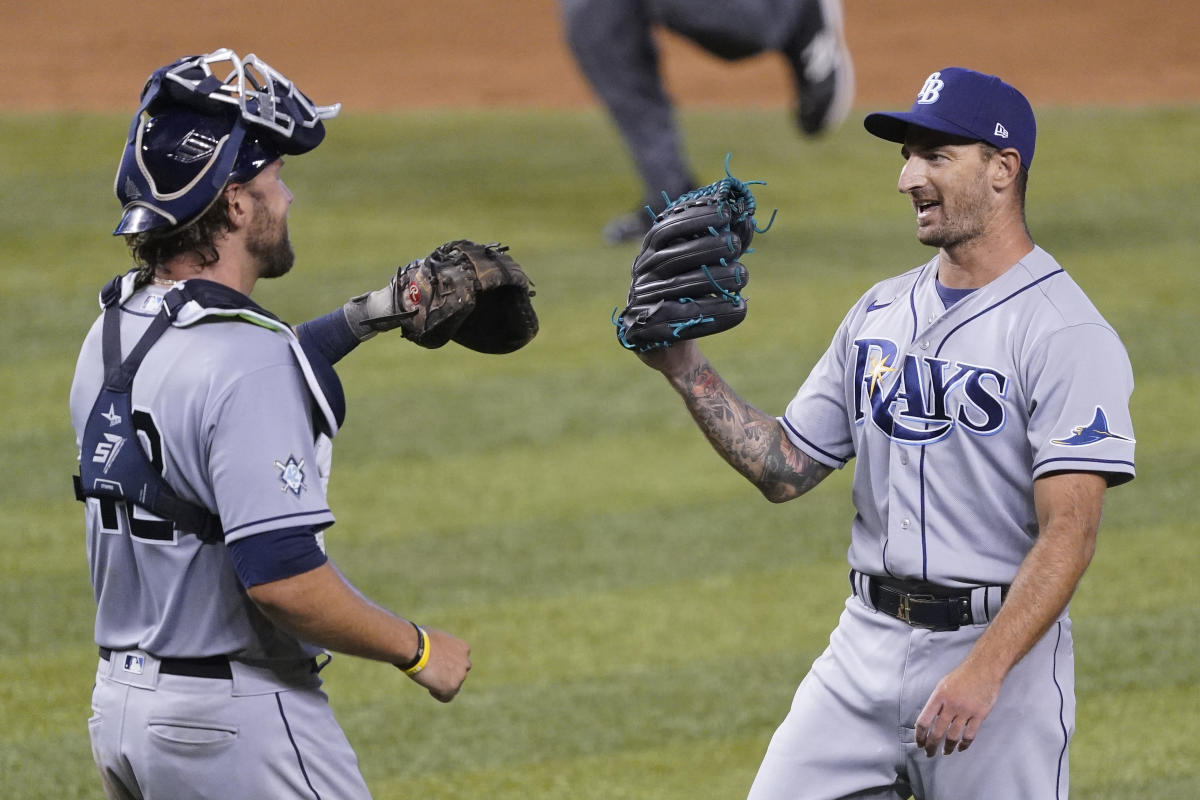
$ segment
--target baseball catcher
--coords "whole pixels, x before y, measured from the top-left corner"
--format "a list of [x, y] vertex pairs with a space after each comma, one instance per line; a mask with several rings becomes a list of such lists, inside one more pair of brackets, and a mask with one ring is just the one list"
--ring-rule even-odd
[[744, 320], [748, 306], [742, 292], [748, 281], [748, 271], [738, 259], [747, 252], [754, 234], [766, 231], [755, 226], [756, 201], [747, 183], [730, 176], [726, 159], [726, 178], [686, 193], [670, 203], [654, 220], [633, 263], [631, 284], [625, 309], [613, 317], [618, 339], [625, 348], [641, 352], [669, 346], [679, 340], [699, 338], [727, 330]]
[[467, 240], [455, 240], [439, 246], [428, 256], [399, 267], [387, 287], [351, 298], [344, 306], [345, 317], [361, 342], [378, 332], [399, 328], [404, 337], [423, 347], [435, 349], [452, 340], [472, 350], [492, 354], [511, 353], [529, 343], [538, 331], [538, 320], [530, 299], [534, 296], [532, 284], [521, 266], [508, 255], [508, 247], [497, 243], [483, 245]]
[[330, 651], [361, 656], [394, 666], [442, 703], [456, 697], [471, 667], [469, 643], [450, 633], [406, 619], [368, 600], [329, 559], [324, 540], [335, 520], [327, 496], [334, 438], [345, 420], [346, 398], [334, 365], [372, 331], [395, 327], [430, 347], [460, 335], [465, 345], [500, 352], [528, 342], [535, 319], [526, 307], [508, 317], [507, 303], [528, 300], [527, 282], [501, 248], [454, 241], [401, 270], [385, 290], [293, 327], [249, 297], [260, 281], [289, 275], [295, 261], [286, 218], [293, 196], [283, 177], [284, 156], [302, 155], [319, 146], [338, 105], [317, 105], [263, 59], [224, 48], [177, 60], [152, 72], [129, 128], [113, 188], [122, 209], [114, 234], [124, 236], [136, 267], [107, 283], [100, 295], [102, 310], [83, 341], [69, 396], [79, 458], [75, 497], [85, 503], [86, 548], [96, 603], [94, 634], [97, 656], [89, 730], [93, 755], [108, 798], [206, 796], [270, 798], [312, 796], [367, 800], [372, 796], [321, 686]]

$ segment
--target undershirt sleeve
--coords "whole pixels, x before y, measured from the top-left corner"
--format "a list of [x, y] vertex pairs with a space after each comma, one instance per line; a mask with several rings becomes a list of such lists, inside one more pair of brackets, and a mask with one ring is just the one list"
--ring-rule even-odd
[[317, 543], [317, 530], [311, 527], [299, 527], [266, 532], [236, 540], [227, 546], [236, 572], [244, 587], [248, 589], [257, 585], [283, 579], [307, 572], [320, 566], [329, 560]]
[[360, 342], [347, 321], [343, 309], [339, 308], [327, 314], [302, 323], [296, 329], [297, 336], [303, 348], [307, 354], [319, 353], [331, 365], [336, 364], [340, 359], [357, 347]]

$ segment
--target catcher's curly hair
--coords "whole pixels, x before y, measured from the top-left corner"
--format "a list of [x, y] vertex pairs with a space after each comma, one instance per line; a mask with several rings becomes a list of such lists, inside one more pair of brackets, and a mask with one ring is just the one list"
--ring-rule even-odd
[[194, 253], [199, 256], [201, 265], [208, 266], [219, 258], [215, 243], [218, 238], [231, 230], [228, 199], [223, 191], [214, 203], [195, 221], [182, 227], [170, 228], [166, 232], [152, 231], [125, 235], [125, 239], [137, 268], [135, 283], [139, 287], [150, 283], [153, 279], [156, 267], [177, 256], [187, 253]]

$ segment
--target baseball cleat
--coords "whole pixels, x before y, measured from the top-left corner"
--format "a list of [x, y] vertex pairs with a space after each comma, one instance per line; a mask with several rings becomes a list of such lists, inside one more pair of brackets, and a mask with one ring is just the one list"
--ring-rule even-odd
[[852, 62], [844, 33], [841, 0], [808, 0], [792, 38], [783, 50], [793, 71], [799, 100], [797, 122], [805, 135], [814, 136], [837, 127], [848, 116], [854, 95], [854, 75]]

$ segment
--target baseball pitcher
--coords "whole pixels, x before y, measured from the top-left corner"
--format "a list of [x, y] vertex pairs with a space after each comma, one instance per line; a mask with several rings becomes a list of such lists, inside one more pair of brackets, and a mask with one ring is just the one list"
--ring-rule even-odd
[[[772, 502], [793, 500], [854, 459], [849, 596], [827, 649], [814, 663], [771, 741], [749, 794], [752, 800], [818, 800], [910, 797], [926, 800], [1060, 800], [1068, 794], [1068, 748], [1075, 726], [1070, 599], [1093, 554], [1105, 490], [1134, 478], [1134, 440], [1129, 408], [1133, 379], [1128, 357], [1117, 335], [1062, 266], [1033, 242], [1025, 222], [1024, 201], [1036, 137], [1034, 113], [1024, 95], [997, 77], [953, 66], [929, 75], [908, 112], [868, 114], [866, 130], [900, 146], [899, 191], [910, 199], [920, 241], [938, 250], [929, 262], [872, 286], [846, 314], [826, 350], [781, 416], [767, 415], [737, 396], [700, 352], [695, 339], [729, 327], [707, 308], [747, 305], [738, 288], [711, 269], [716, 257], [684, 257], [722, 241], [722, 264], [735, 265], [753, 231], [726, 192], [677, 204], [657, 219], [636, 262], [629, 306], [616, 320], [620, 342], [665, 375], [715, 449]], [[673, 268], [655, 268], [653, 295], [647, 298], [646, 264], [678, 264], [687, 291], [673, 293]], [[679, 219], [695, 214], [717, 220], [680, 238], [662, 233], [663, 226], [689, 230]], [[696, 262], [704, 263], [709, 286], [697, 289]]]

